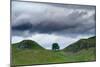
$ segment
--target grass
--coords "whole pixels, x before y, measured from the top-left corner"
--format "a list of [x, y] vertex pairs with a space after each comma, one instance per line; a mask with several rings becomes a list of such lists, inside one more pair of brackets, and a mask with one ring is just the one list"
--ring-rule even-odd
[[[55, 51], [51, 50], [47, 50], [42, 47], [37, 43], [31, 40], [25, 40], [15, 44], [12, 44], [12, 65], [26, 65], [37, 64], [41, 64], [56, 63], [62, 63], [67, 62], [65, 63], [72, 62], [76, 62], [95, 61], [96, 59], [96, 37], [92, 37], [87, 39], [82, 39], [70, 45], [64, 49], [62, 50]], [[25, 46], [23, 49], [22, 46]]]
[[22, 50], [12, 49], [13, 53], [12, 51], [12, 65], [23, 65], [38, 64], [43, 64], [54, 63], [58, 63], [67, 62], [65, 63], [69, 62], [73, 62], [86, 61], [95, 61], [96, 56], [95, 53], [95, 48], [89, 48], [88, 50], [84, 49], [76, 53], [70, 52], [66, 52], [62, 50], [60, 51], [43, 50], [39, 49], [41, 50], [37, 49], [39, 50], [29, 49]]

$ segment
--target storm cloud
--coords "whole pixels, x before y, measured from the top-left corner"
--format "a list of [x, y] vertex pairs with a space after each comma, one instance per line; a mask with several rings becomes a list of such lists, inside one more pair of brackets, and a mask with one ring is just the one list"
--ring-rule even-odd
[[[96, 10], [95, 6], [83, 5], [85, 6], [81, 5], [78, 5], [64, 4], [45, 3], [31, 2], [24, 2], [12, 1], [12, 8], [11, 12], [12, 12], [11, 28], [12, 32], [11, 32], [13, 37], [15, 37], [14, 39], [17, 37], [15, 36], [20, 37], [28, 37], [26, 38], [32, 37], [36, 39], [36, 41], [38, 41], [41, 43], [39, 44], [44, 43], [44, 46], [46, 42], [43, 42], [51, 39], [52, 43], [50, 43], [51, 45], [54, 41], [55, 43], [55, 40], [53, 40], [53, 36], [54, 38], [54, 39], [58, 37], [59, 39], [58, 38], [57, 42], [63, 43], [62, 44], [67, 42], [65, 41], [71, 39], [68, 43], [70, 42], [71, 43], [85, 36], [85, 37], [94, 36], [95, 34], [95, 26], [96, 22], [95, 15], [96, 17], [95, 8]], [[44, 39], [46, 40], [40, 42], [39, 37], [44, 37], [44, 33], [46, 37], [47, 36], [48, 37]], [[39, 35], [38, 39], [37, 40], [36, 36]], [[72, 37], [76, 38], [76, 40], [71, 38], [74, 38]], [[67, 38], [67, 39], [65, 38], [66, 36]], [[20, 38], [21, 40], [23, 39], [21, 38]], [[64, 41], [59, 41], [62, 40]], [[46, 46], [48, 46], [47, 44]], [[74, 41], [71, 41], [72, 40]]]
[[12, 32], [13, 35], [19, 35], [23, 36], [21, 34], [17, 33], [18, 32], [23, 32], [28, 31], [28, 34], [41, 33], [46, 33], [51, 34], [49, 33], [53, 34], [51, 33], [58, 34], [69, 34], [67, 35], [72, 34], [77, 34], [75, 35], [84, 34], [94, 34], [95, 32], [95, 6], [88, 6], [84, 5], [86, 6], [76, 5], [70, 5], [56, 4], [38, 3], [22, 2], [17, 2], [13, 1], [12, 4], [13, 8], [12, 6], [12, 29], [13, 31], [17, 32], [15, 33]]

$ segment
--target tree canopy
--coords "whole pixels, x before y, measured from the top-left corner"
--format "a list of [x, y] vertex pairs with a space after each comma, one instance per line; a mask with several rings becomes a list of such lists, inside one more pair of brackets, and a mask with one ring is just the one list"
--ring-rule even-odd
[[59, 47], [58, 43], [53, 43], [52, 46], [52, 50], [59, 50], [60, 47]]

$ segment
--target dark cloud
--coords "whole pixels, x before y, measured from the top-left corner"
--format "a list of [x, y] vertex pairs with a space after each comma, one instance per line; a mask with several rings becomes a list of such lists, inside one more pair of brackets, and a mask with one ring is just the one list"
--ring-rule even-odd
[[27, 34], [29, 37], [31, 34], [38, 33], [54, 34], [63, 35], [69, 35], [73, 36], [76, 35], [74, 36], [81, 35], [95, 35], [95, 6], [88, 6], [72, 5], [55, 4], [36, 3], [20, 2], [12, 2], [12, 25], [11, 30], [12, 28], [12, 34], [18, 36], [23, 36]]
[[28, 23], [24, 23], [19, 25], [13, 26], [12, 25], [12, 29], [15, 30], [21, 30], [19, 31], [30, 30], [32, 28], [32, 24]]

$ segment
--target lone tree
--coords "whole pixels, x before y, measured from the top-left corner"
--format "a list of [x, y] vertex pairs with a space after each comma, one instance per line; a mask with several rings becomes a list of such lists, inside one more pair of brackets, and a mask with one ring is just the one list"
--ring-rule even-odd
[[59, 50], [60, 47], [59, 47], [58, 43], [53, 43], [52, 46], [52, 50]]

